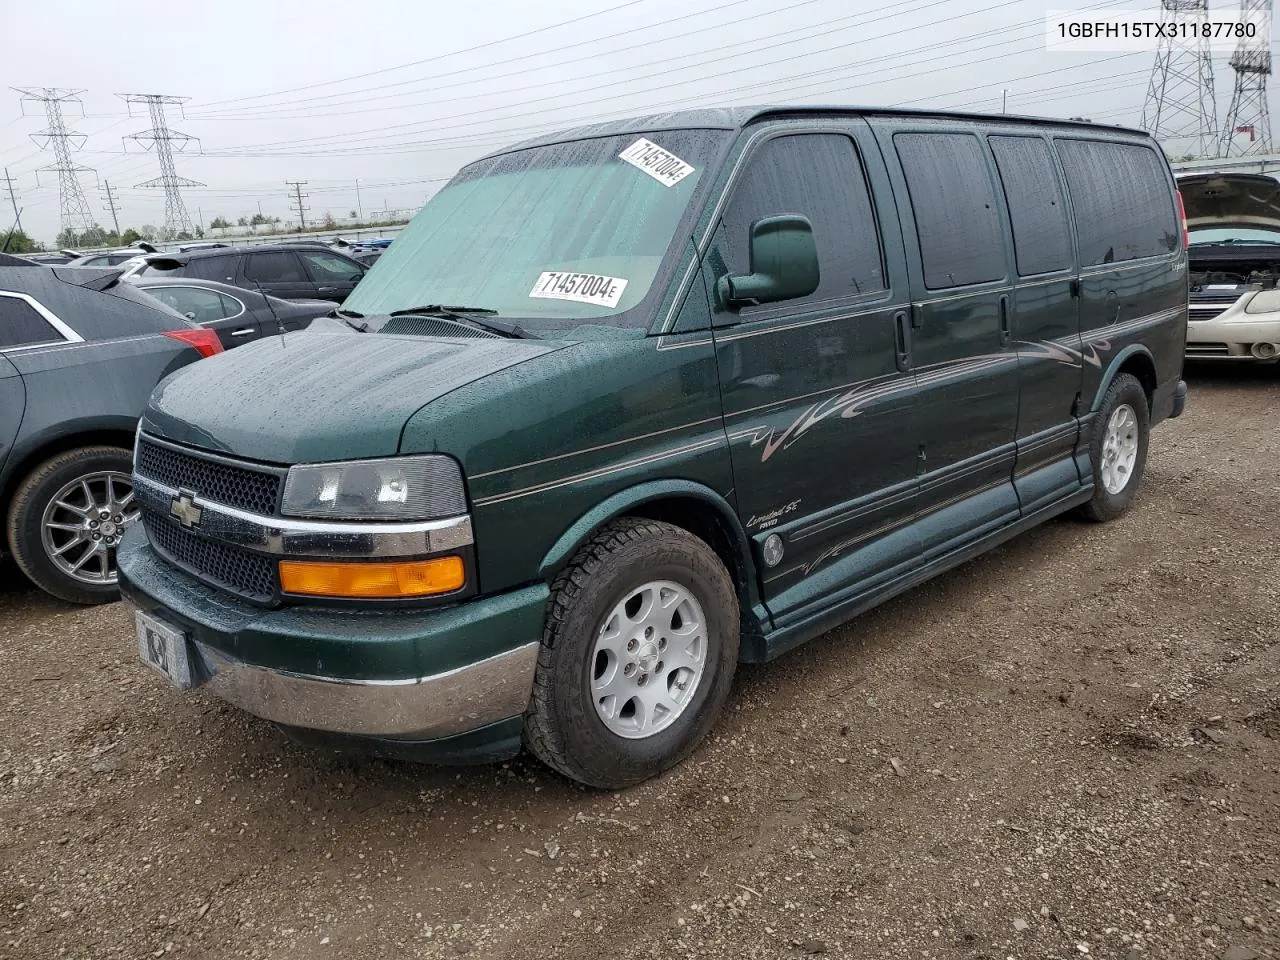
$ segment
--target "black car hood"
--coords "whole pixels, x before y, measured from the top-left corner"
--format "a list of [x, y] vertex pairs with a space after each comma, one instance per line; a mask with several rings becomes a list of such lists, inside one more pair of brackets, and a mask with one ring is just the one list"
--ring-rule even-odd
[[564, 345], [534, 340], [488, 339], [437, 339], [370, 334], [301, 332], [263, 339], [188, 366], [160, 383], [143, 418], [143, 430], [174, 441], [263, 462], [289, 464], [396, 455], [404, 424], [413, 413], [444, 394], [490, 374], [558, 349]]

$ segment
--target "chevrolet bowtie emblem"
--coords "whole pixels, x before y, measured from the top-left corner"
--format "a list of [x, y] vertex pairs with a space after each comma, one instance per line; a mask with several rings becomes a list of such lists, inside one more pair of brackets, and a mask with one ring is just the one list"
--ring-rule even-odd
[[189, 529], [199, 524], [202, 514], [202, 509], [194, 503], [195, 493], [185, 490], [180, 490], [176, 496], [171, 500], [170, 514], [177, 519], [183, 527]]

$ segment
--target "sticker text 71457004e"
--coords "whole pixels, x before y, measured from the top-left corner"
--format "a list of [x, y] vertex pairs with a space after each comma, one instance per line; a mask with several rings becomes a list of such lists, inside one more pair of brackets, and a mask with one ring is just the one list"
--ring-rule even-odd
[[623, 161], [636, 167], [667, 187], [674, 186], [696, 169], [692, 166], [658, 145], [644, 138], [640, 138], [625, 149], [619, 156]]
[[549, 271], [541, 274], [528, 295], [532, 298], [557, 299], [611, 307], [616, 307], [627, 285], [626, 279], [597, 275], [571, 272]]

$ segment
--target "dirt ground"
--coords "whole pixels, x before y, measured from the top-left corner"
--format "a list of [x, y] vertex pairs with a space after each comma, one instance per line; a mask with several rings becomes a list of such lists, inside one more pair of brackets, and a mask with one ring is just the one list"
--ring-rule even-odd
[[440, 769], [317, 754], [205, 695], [175, 695], [137, 663], [131, 619], [123, 606], [75, 609], [22, 586], [7, 568], [0, 589], [0, 958], [146, 958], [610, 957], [1107, 958], [1280, 958], [1280, 370], [1192, 370], [1188, 414], [1156, 430], [1137, 507], [1110, 526], [1054, 521], [765, 667], [742, 668], [728, 712], [701, 751], [666, 777], [615, 795], [579, 789], [524, 758], [495, 768]]

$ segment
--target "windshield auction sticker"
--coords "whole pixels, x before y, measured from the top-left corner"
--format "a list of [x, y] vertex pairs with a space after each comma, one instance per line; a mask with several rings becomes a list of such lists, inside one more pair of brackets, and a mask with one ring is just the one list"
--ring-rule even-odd
[[619, 158], [650, 176], [667, 187], [674, 186], [696, 169], [692, 166], [654, 143], [644, 138], [640, 138], [619, 154]]
[[616, 307], [624, 291], [628, 280], [600, 275], [566, 272], [543, 272], [528, 295], [532, 298], [557, 299], [604, 306], [611, 308]]

